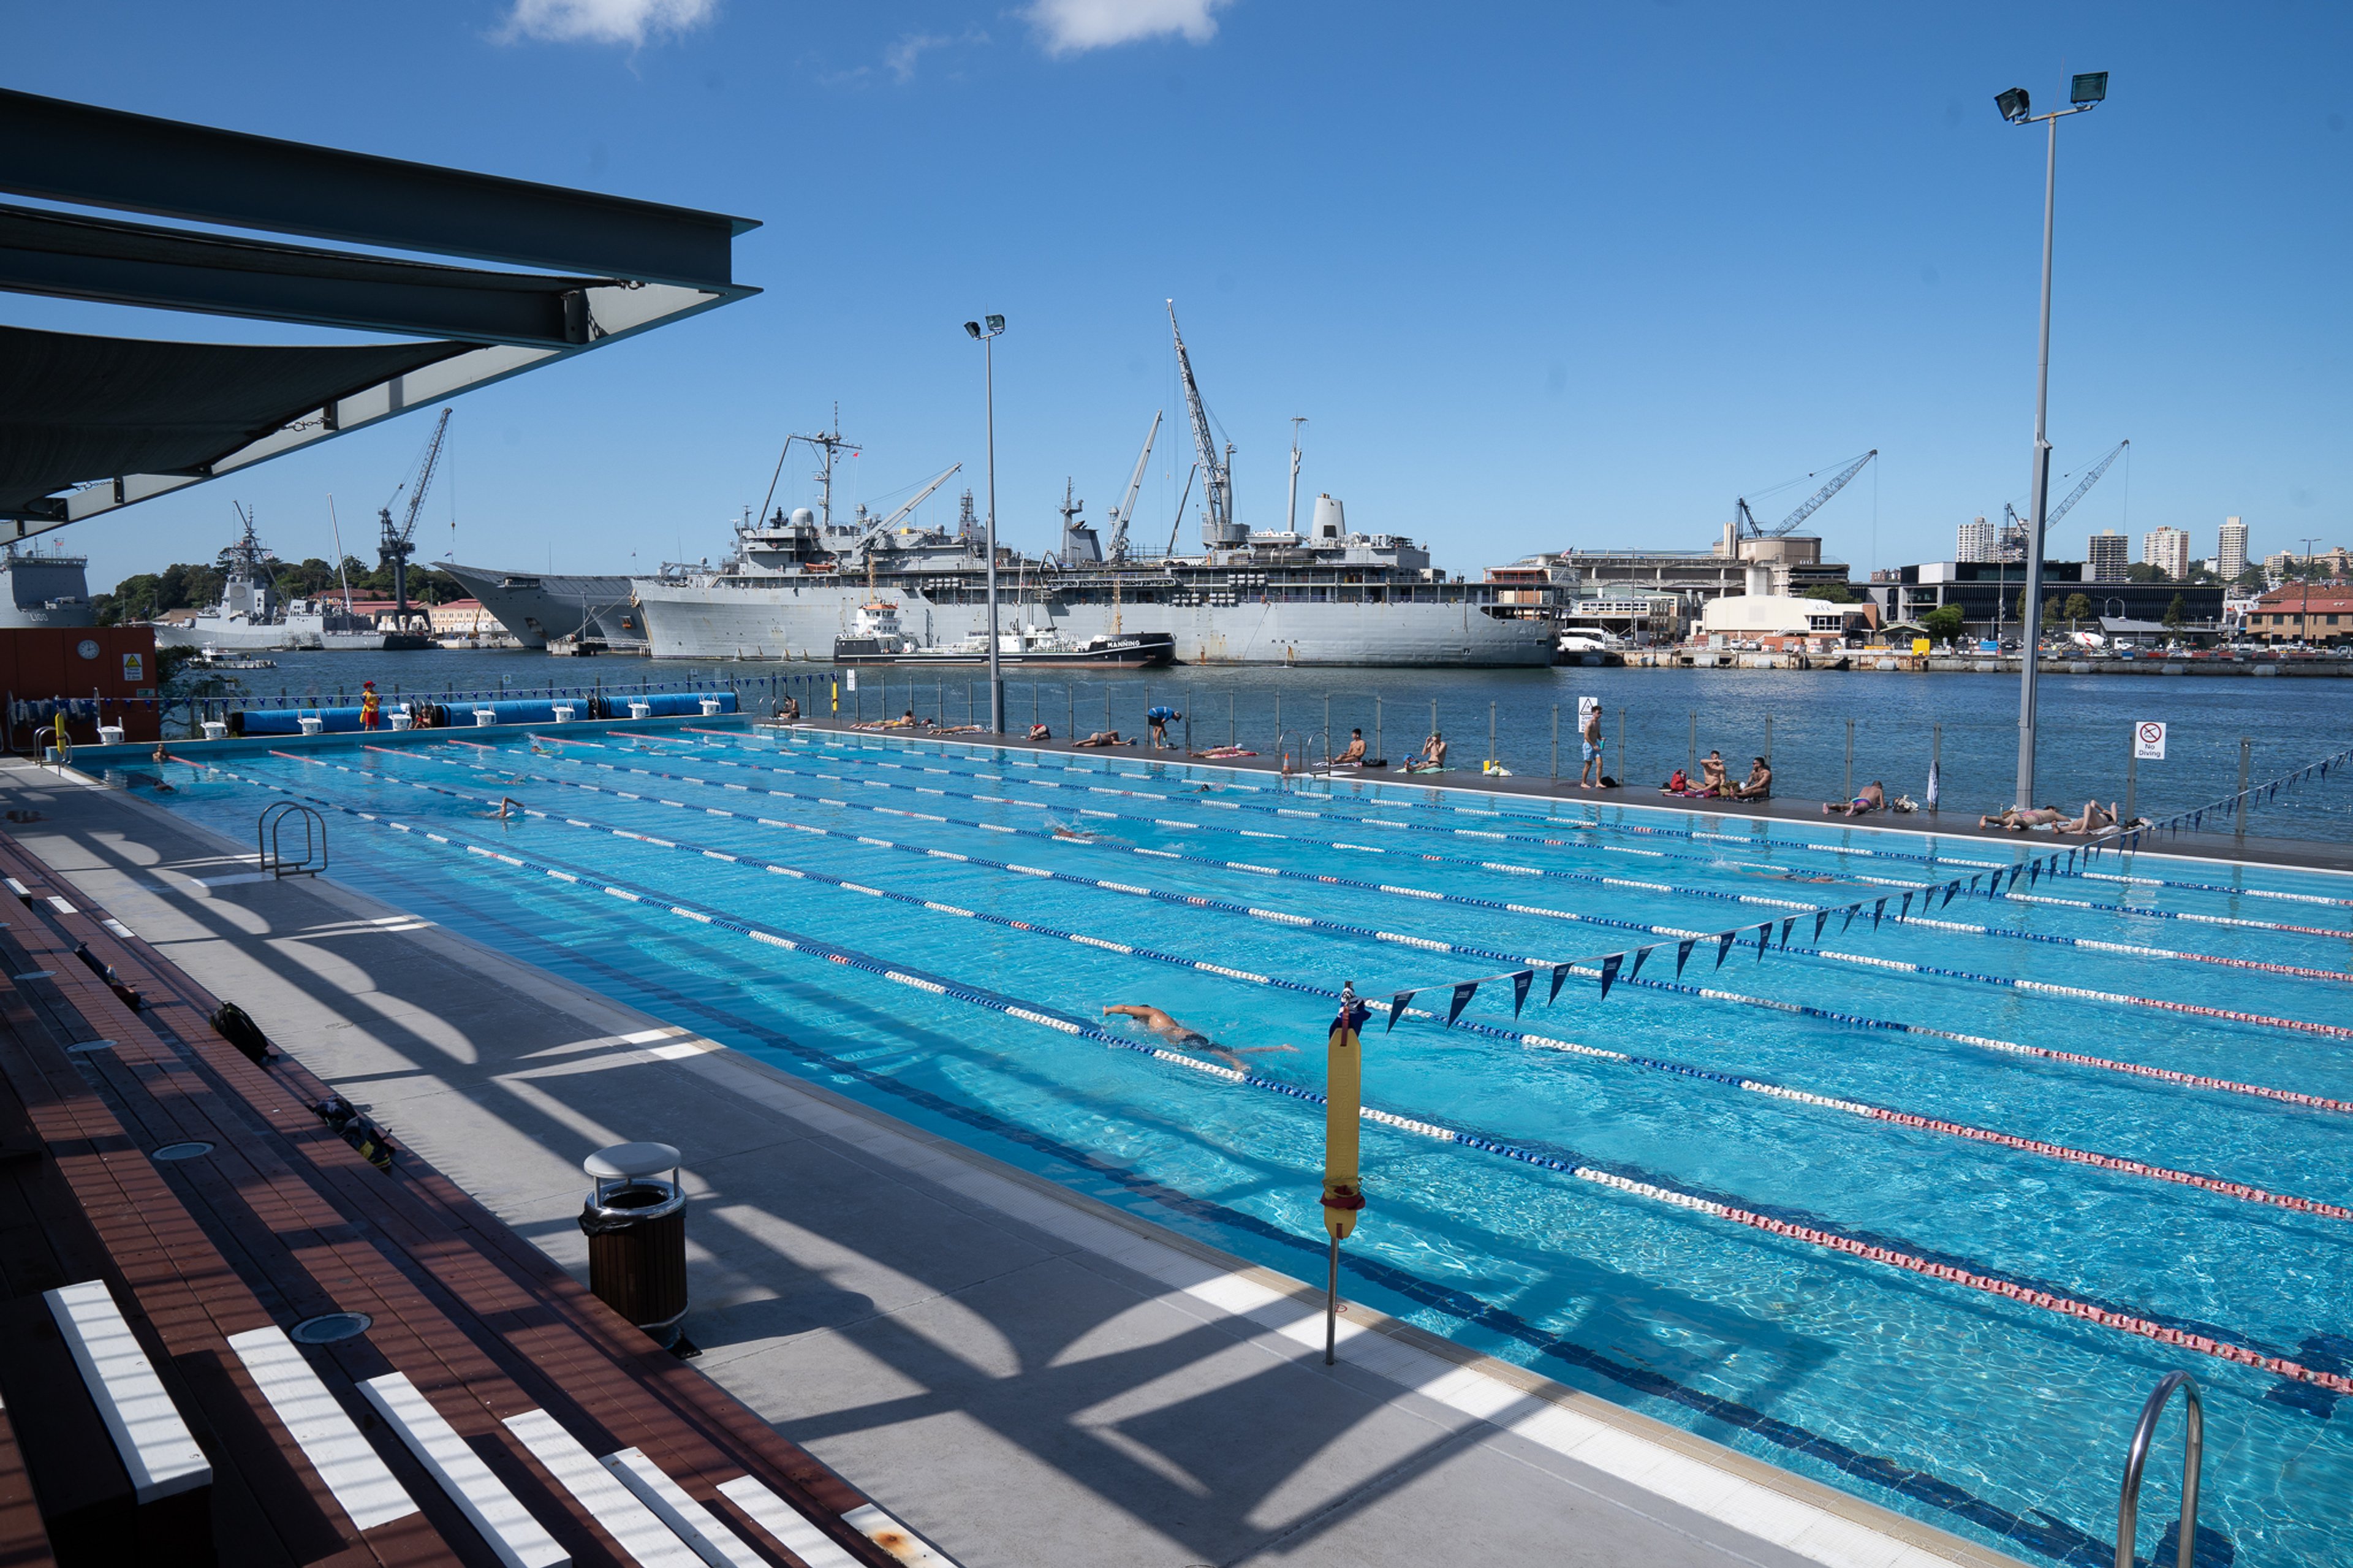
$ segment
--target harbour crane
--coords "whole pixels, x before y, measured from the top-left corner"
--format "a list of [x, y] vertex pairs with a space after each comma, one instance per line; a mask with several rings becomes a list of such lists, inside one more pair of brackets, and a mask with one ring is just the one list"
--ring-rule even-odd
[[909, 515], [923, 501], [939, 489], [962, 466], [958, 463], [936, 476], [920, 489], [914, 496], [892, 513], [868, 525], [850, 545], [849, 552], [853, 554], [867, 551], [873, 542]]
[[1106, 552], [1109, 560], [1117, 563], [1124, 560], [1130, 525], [1165, 411], [1155, 411], [1155, 416], [1135, 466], [1123, 502], [1113, 513], [1110, 520], [1112, 530]]
[[1199, 393], [1174, 310], [1173, 299], [1166, 301], [1181, 381], [1202, 473], [1207, 515], [1203, 542], [1211, 547], [1239, 543], [1244, 537], [1233, 521], [1230, 465], [1235, 447], [1227, 442], [1221, 460], [1208, 415]]
[[406, 594], [407, 562], [416, 551], [414, 536], [423, 503], [438, 465], [451, 410], [445, 406], [425, 447], [415, 484], [396, 487], [392, 501], [397, 501], [402, 487], [409, 489], [409, 499], [404, 521], [396, 527], [389, 502], [379, 513], [382, 531], [379, 548], [380, 564], [389, 564], [393, 570], [396, 624], [405, 628], [409, 608]]
[[[2129, 438], [2123, 440], [2086, 471], [2073, 489], [2045, 516], [2045, 531], [2059, 521], [2088, 491], [2129, 446]], [[2017, 514], [2011, 502], [2004, 502], [2004, 526], [2014, 526], [2023, 530], [2025, 523]]]
[[1736, 520], [1741, 536], [1752, 539], [1781, 538], [1791, 532], [1848, 484], [1876, 455], [1876, 449], [1872, 449], [1846, 465], [1826, 483], [1787, 517], [1768, 528], [1758, 522], [1745, 498], [1736, 500]]

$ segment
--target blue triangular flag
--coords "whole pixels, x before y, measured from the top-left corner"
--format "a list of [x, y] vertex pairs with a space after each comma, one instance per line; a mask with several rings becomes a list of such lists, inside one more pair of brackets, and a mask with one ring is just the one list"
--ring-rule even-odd
[[2035, 885], [2042, 871], [2042, 865], [2040, 861], [2030, 863], [2028, 869], [2028, 879], [2031, 889]]
[[1908, 919], [1909, 909], [1914, 897], [1913, 893], [1908, 892], [1903, 895], [1899, 916], [1899, 921]]
[[1757, 959], [1760, 963], [1766, 952], [1772, 930], [1772, 922], [1768, 921], [1760, 924], [1756, 930], [1757, 938]]
[[1862, 905], [1857, 903], [1846, 907], [1842, 912], [1841, 935], [1850, 930], [1853, 920], [1860, 911]]
[[1822, 933], [1831, 911], [1826, 910], [1818, 910], [1814, 918], [1814, 927], [1811, 940], [1817, 943], [1820, 941]]
[[1390, 1001], [1388, 1030], [1393, 1030], [1397, 1021], [1411, 1000], [1415, 993], [1410, 991], [1396, 993]]
[[1697, 939], [1685, 939], [1678, 943], [1676, 962], [1676, 974], [1679, 979], [1695, 943]]
[[1879, 927], [1883, 915], [1884, 906], [1887, 901], [1886, 898], [1881, 898], [1874, 903], [1873, 910], [1873, 930], [1876, 931]]
[[1739, 933], [1736, 930], [1718, 933], [1716, 939], [1718, 945], [1715, 965], [1719, 970], [1733, 943], [1736, 941]]
[[1616, 979], [1623, 959], [1624, 954], [1611, 954], [1603, 958], [1600, 966], [1600, 997], [1605, 1000], [1609, 990]]
[[1959, 891], [1961, 885], [1957, 879], [1946, 885], [1943, 890], [1943, 899], [1941, 907], [1947, 907]]
[[1780, 927], [1778, 945], [1786, 951], [1789, 935], [1797, 917], [1790, 916], [1783, 918]]
[[1512, 977], [1514, 991], [1514, 1017], [1518, 1018], [1535, 977], [1532, 969], [1514, 973]]
[[1453, 988], [1446, 1026], [1451, 1027], [1475, 994], [1480, 983], [1474, 981], [1456, 984]]
[[1655, 951], [1655, 944], [1636, 950], [1633, 954], [1633, 963], [1628, 974], [1629, 980], [1638, 978], [1642, 966], [1651, 952]]
[[1548, 1005], [1556, 1000], [1564, 983], [1571, 972], [1571, 964], [1560, 963], [1553, 966], [1551, 974]]

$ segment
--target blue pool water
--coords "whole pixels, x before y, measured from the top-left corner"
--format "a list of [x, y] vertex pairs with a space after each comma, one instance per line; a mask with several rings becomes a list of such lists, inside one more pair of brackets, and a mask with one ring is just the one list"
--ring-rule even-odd
[[[237, 839], [266, 798], [308, 798], [334, 821], [338, 875], [384, 899], [905, 1118], [1271, 1267], [1312, 1278], [1321, 1267], [1322, 1041], [1342, 981], [1376, 1001], [1413, 987], [1428, 1015], [1366, 1030], [1366, 1103], [1413, 1123], [1365, 1128], [1366, 1215], [1346, 1249], [1346, 1293], [1441, 1333], [2032, 1561], [2106, 1563], [2123, 1447], [2142, 1399], [2166, 1369], [2186, 1365], [2208, 1392], [2204, 1562], [2319, 1565], [2353, 1560], [2353, 1420], [2336, 1391], [1839, 1249], [1837, 1240], [2018, 1286], [2341, 1377], [2353, 1372], [2353, 1218], [2314, 1210], [2353, 1202], [2353, 879], [2146, 856], [1896, 917], [1904, 893], [2015, 861], [2025, 846], [1885, 832], [1372, 784], [1282, 795], [1271, 780], [1116, 754], [1044, 759], [932, 742], [806, 735], [785, 741], [684, 730], [533, 749], [526, 740], [238, 756], [160, 799]], [[1488, 983], [1446, 1029], [1449, 982], [1664, 942], [1640, 975], [1607, 995], [1582, 972], [1548, 1005], [1545, 973], [1517, 1021], [1509, 982]], [[1241, 1053], [1250, 1079], [1113, 1044], [1155, 1045], [1100, 1008], [1145, 1001]], [[1676, 937], [1796, 915], [1787, 951], [1698, 949], [1676, 976]], [[1884, 896], [1886, 914], [1814, 931], [1810, 910]], [[2171, 1512], [2171, 1459], [2151, 1478], [2143, 1521]], [[541, 815], [495, 821], [501, 795]]]

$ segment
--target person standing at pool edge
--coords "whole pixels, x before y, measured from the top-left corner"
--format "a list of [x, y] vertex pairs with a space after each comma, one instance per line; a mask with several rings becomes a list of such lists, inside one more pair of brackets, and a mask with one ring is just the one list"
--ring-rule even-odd
[[1152, 750], [1165, 749], [1170, 746], [1166, 727], [1172, 721], [1182, 721], [1182, 713], [1164, 704], [1156, 704], [1146, 710], [1145, 716], [1149, 728]]
[[1598, 699], [1580, 699], [1580, 743], [1583, 764], [1578, 783], [1580, 788], [1597, 787], [1604, 775], [1603, 762], [1604, 741], [1601, 727], [1602, 707]]
[[364, 731], [375, 731], [381, 729], [381, 700], [373, 679], [364, 682], [360, 703], [360, 728]]

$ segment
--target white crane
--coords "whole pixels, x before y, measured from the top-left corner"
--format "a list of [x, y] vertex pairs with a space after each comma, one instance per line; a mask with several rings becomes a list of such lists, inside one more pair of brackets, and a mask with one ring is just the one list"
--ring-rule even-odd
[[1129, 529], [1165, 411], [1156, 411], [1134, 468], [1123, 502], [1113, 513], [1110, 521], [1112, 528], [1107, 552], [1108, 559], [1115, 563], [1124, 560]]
[[[2084, 496], [2129, 447], [2129, 439], [2121, 441], [2103, 458], [2087, 470], [2076, 487], [2046, 514], [2045, 531], [2059, 521]], [[2025, 523], [2017, 514], [2012, 504], [2005, 501], [2005, 524], [2024, 530]]]
[[871, 523], [851, 544], [849, 552], [855, 553], [868, 550], [873, 542], [910, 514], [961, 468], [960, 462], [936, 476], [920, 489], [914, 496], [892, 513]]
[[1182, 385], [1202, 472], [1207, 514], [1203, 541], [1209, 546], [1230, 545], [1241, 542], [1242, 534], [1233, 521], [1230, 467], [1234, 447], [1229, 441], [1220, 458], [1209, 416], [1202, 401], [1173, 308], [1173, 299], [1166, 301]]

